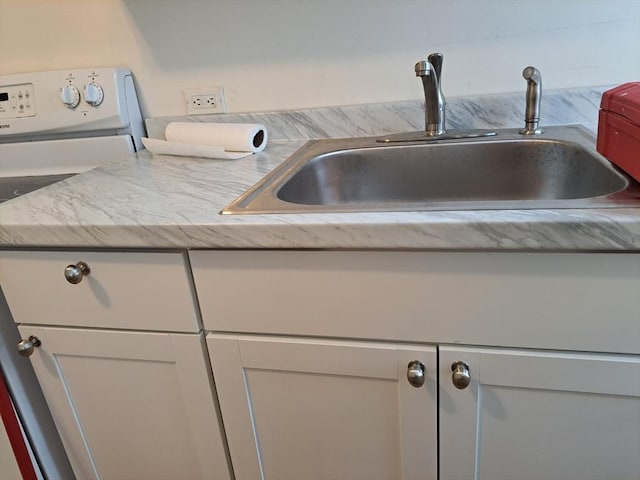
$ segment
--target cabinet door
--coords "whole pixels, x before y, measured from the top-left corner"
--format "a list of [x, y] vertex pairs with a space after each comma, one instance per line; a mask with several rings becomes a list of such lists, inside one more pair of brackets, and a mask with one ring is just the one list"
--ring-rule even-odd
[[[440, 347], [440, 471], [442, 480], [484, 479], [489, 480], [560, 479], [565, 480], [640, 479], [640, 356], [599, 355], [510, 350]], [[464, 361], [469, 366], [470, 382], [467, 388], [459, 389], [453, 385], [451, 366], [458, 361]]]
[[[437, 418], [436, 354], [434, 348], [363, 342], [350, 342], [216, 335], [210, 334], [207, 339], [231, 456], [237, 480], [321, 480], [325, 479], [384, 480], [435, 479], [437, 475]], [[418, 388], [408, 382], [408, 364], [416, 359], [425, 366], [425, 383]]]
[[205, 347], [201, 335], [129, 332], [23, 326], [19, 329], [24, 338], [34, 334], [42, 342], [30, 357], [75, 472], [78, 479], [124, 480], [229, 479], [229, 471], [218, 421], [210, 373], [207, 367]]

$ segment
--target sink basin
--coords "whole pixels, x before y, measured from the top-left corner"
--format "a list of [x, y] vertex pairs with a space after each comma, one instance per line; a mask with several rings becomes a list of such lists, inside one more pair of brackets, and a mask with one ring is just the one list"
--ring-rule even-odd
[[400, 211], [498, 209], [640, 207], [640, 189], [638, 184], [596, 152], [592, 134], [581, 127], [549, 127], [544, 134], [533, 137], [518, 135], [516, 130], [500, 131], [492, 139], [444, 140], [406, 144], [382, 144], [371, 138], [321, 140], [309, 142], [266, 177], [225, 209], [221, 213], [294, 213], [372, 211]]

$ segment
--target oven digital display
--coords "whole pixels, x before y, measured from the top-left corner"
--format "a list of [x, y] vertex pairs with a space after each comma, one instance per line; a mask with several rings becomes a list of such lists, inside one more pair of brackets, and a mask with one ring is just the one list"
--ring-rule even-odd
[[9, 94], [6, 92], [0, 92], [0, 102], [8, 101], [9, 97]]

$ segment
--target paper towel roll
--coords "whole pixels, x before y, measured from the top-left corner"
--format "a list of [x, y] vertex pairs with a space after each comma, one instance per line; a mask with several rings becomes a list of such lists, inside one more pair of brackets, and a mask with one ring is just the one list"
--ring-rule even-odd
[[225, 151], [258, 153], [265, 149], [268, 137], [266, 128], [260, 124], [218, 123], [178, 122], [172, 122], [165, 128], [165, 136], [167, 141], [176, 143], [222, 147]]

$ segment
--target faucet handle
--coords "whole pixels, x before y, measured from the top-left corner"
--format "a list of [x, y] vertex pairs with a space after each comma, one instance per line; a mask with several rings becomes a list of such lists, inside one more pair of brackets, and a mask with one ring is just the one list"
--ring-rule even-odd
[[418, 76], [422, 77], [430, 74], [433, 70], [433, 66], [427, 61], [421, 60], [415, 64], [415, 70], [416, 76]]
[[439, 83], [440, 83], [444, 55], [441, 53], [433, 53], [427, 56], [427, 61], [432, 65]]

